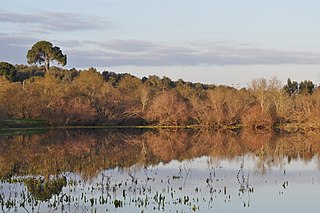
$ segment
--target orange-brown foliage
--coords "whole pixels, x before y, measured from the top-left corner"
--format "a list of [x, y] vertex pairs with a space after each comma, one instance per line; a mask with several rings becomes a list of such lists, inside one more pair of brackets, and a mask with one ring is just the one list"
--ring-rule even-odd
[[263, 109], [259, 106], [254, 106], [245, 111], [242, 117], [242, 122], [245, 128], [246, 127], [255, 130], [261, 130], [268, 129], [272, 129], [272, 128], [274, 124], [274, 119], [271, 114], [268, 111], [262, 110]]
[[160, 125], [182, 125], [187, 124], [187, 123], [189, 119], [188, 111], [188, 107], [186, 103], [180, 95], [175, 91], [165, 91], [155, 97], [153, 101], [148, 110], [147, 117], [151, 122], [156, 123]]

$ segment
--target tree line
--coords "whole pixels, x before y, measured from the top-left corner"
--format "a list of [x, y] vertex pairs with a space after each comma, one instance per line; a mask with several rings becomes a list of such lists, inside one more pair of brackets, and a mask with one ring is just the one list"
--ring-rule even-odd
[[255, 129], [271, 129], [282, 124], [289, 128], [302, 128], [315, 129], [320, 127], [320, 90], [310, 81], [296, 82], [289, 79], [286, 85], [282, 86], [279, 80], [275, 78], [269, 79], [255, 79], [245, 88], [238, 89], [233, 87], [220, 85], [212, 85], [188, 82], [181, 80], [174, 81], [167, 77], [149, 76], [141, 79], [129, 74], [118, 74], [107, 71], [101, 73], [92, 68], [86, 70], [68, 69], [52, 67], [46, 72], [47, 66], [12, 65], [6, 62], [0, 62], [0, 118], [28, 118], [45, 119], [52, 125], [150, 125], [175, 126], [198, 125], [209, 128], [244, 127]]
[[[67, 64], [67, 55], [63, 54], [60, 48], [47, 41], [39, 41], [33, 45], [26, 55], [28, 64], [33, 66], [19, 65], [13, 65], [6, 62], [0, 62], [0, 102], [0, 118], [38, 118], [47, 120], [51, 125], [145, 125], [178, 126], [196, 125], [211, 128], [236, 128], [245, 127], [253, 129], [270, 129], [280, 126], [295, 129], [319, 129], [319, 91], [312, 81], [305, 80], [299, 83], [288, 79], [287, 84], [282, 88], [280, 81], [275, 78], [268, 80], [262, 78], [253, 80], [247, 88], [239, 89], [227, 86], [220, 86], [186, 82], [181, 79], [174, 81], [167, 77], [150, 76], [140, 79], [129, 74], [118, 74], [106, 71], [100, 74], [94, 67], [87, 70], [65, 69], [50, 66], [50, 62], [54, 61], [63, 66]], [[36, 64], [43, 65], [38, 67]]]

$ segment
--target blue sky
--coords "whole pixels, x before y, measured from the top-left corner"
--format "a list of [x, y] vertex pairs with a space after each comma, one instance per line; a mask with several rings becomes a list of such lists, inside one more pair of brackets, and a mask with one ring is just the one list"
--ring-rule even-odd
[[64, 0], [46, 1], [30, 0], [26, 1], [16, 0], [2, 1], [0, 12], [0, 61], [7, 61], [14, 64], [26, 64], [25, 56], [28, 49], [36, 42], [40, 40], [47, 40], [60, 47], [68, 57], [67, 68], [81, 68], [96, 67], [101, 71], [106, 70], [131, 73], [140, 77], [153, 74], [170, 77], [176, 80], [180, 78], [190, 81], [244, 86], [254, 78], [277, 76], [284, 83], [288, 77], [300, 81], [306, 79], [312, 80], [317, 84], [320, 80], [320, 29], [317, 22], [320, 18], [320, 1], [312, 0], [305, 1], [299, 0], [270, 0], [266, 1], [258, 0], [198, 0], [93, 0], [89, 1], [79, 0]]

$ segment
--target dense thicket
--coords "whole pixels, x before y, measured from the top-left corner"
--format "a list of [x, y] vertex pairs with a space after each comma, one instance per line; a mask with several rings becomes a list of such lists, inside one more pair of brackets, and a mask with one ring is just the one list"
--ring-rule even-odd
[[238, 89], [227, 86], [218, 86], [187, 82], [182, 80], [174, 81], [166, 77], [160, 78], [156, 76], [151, 76], [140, 79], [129, 74], [118, 74], [106, 71], [100, 74], [93, 67], [87, 70], [65, 69], [51, 67], [49, 72], [45, 72], [45, 67], [18, 65], [12, 67], [7, 64], [3, 64], [6, 70], [13, 70], [13, 72], [1, 71], [0, 76], [0, 118], [34, 118], [45, 119], [52, 125], [195, 125], [201, 125], [212, 128], [219, 128], [228, 126], [238, 127], [242, 126], [257, 129], [270, 129], [277, 125], [285, 124], [293, 127], [316, 128], [320, 128], [320, 90], [310, 81], [304, 81], [300, 83], [289, 80], [283, 88], [277, 79], [257, 79], [252, 81], [247, 88]]

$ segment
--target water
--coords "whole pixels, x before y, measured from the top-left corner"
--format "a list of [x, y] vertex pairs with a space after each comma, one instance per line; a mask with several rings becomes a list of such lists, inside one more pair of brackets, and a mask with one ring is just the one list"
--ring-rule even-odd
[[302, 212], [300, 211], [317, 212], [320, 206], [318, 199], [320, 195], [320, 187], [319, 156], [320, 146], [317, 135], [275, 135], [271, 133], [216, 133], [205, 131], [174, 131], [170, 130], [150, 131], [112, 131], [108, 130], [90, 131], [64, 131], [52, 131], [47, 134], [27, 136], [6, 136], [0, 138], [0, 167], [1, 171], [0, 198], [0, 207], [3, 212]]

